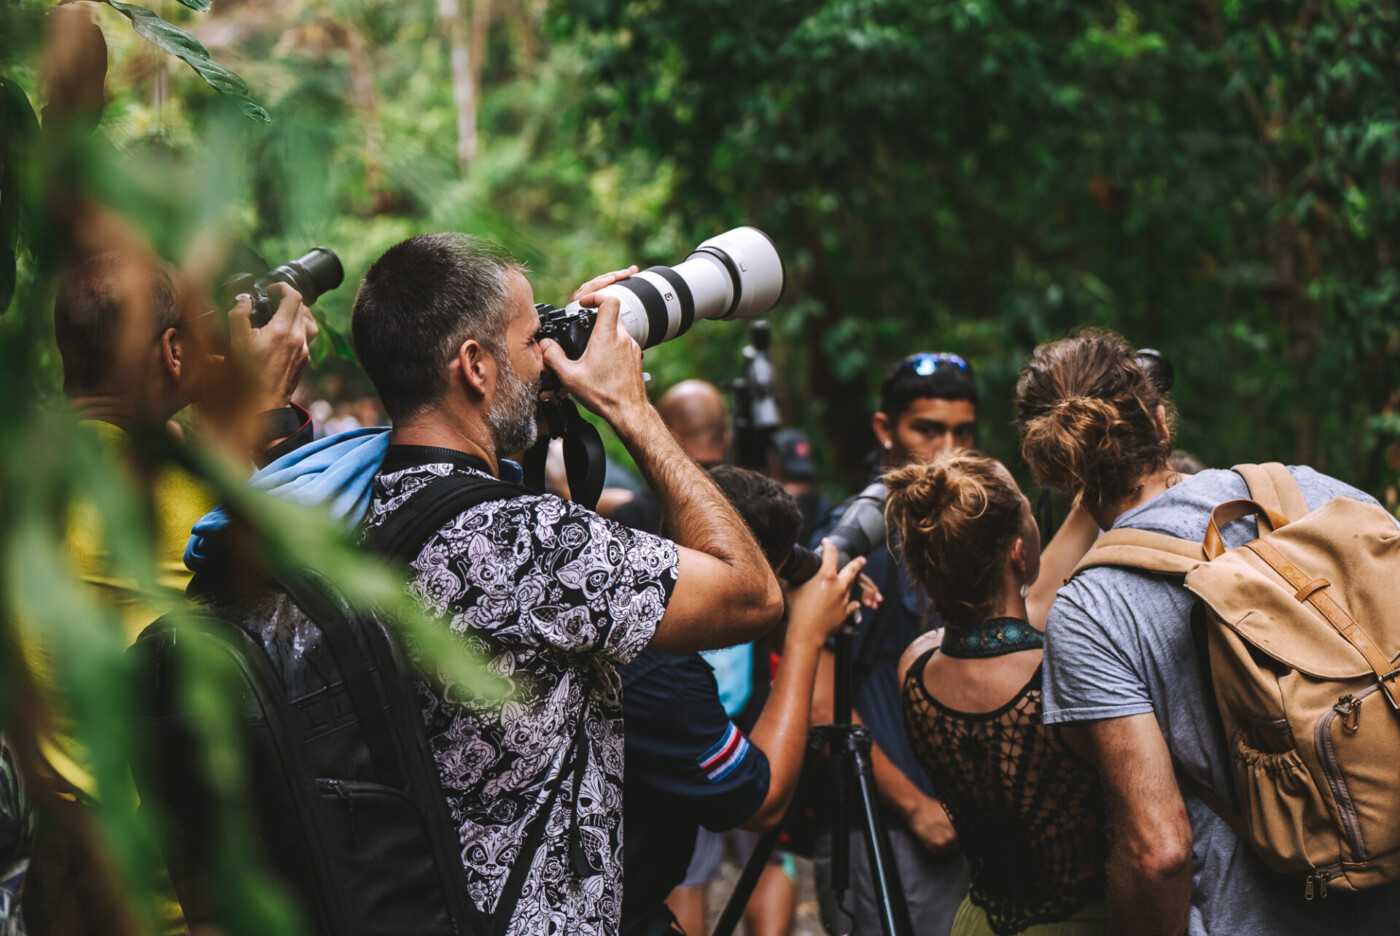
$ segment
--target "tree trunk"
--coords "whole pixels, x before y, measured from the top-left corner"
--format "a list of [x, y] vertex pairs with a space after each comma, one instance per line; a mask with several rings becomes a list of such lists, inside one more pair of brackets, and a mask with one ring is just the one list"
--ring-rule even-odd
[[[462, 171], [468, 170], [475, 158], [477, 145], [476, 120], [478, 85], [480, 78], [480, 66], [476, 60], [484, 54], [485, 44], [484, 27], [479, 38], [459, 0], [438, 0], [438, 12], [447, 33], [454, 100], [457, 112], [457, 139], [456, 154], [459, 167]], [[489, 5], [484, 14], [484, 21], [489, 24]], [[485, 0], [478, 0], [477, 7], [481, 6]]]

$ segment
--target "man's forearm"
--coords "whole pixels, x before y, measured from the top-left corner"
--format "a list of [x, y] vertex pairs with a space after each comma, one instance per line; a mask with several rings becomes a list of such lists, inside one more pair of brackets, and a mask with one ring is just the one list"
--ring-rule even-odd
[[1115, 936], [1179, 936], [1186, 931], [1191, 893], [1191, 861], [1163, 863], [1149, 856], [1151, 849], [1135, 850], [1115, 840], [1108, 865], [1109, 933]]
[[737, 568], [768, 569], [768, 564], [747, 526], [707, 474], [676, 442], [654, 408], [648, 405], [637, 409], [613, 426], [642, 474], [654, 496], [667, 525], [668, 536], [678, 544], [702, 552]]
[[780, 821], [798, 785], [804, 760], [818, 652], [817, 648], [789, 638], [785, 643], [782, 658], [768, 698], [750, 735], [751, 742], [767, 756], [770, 769], [769, 792], [758, 812], [745, 824], [745, 828], [761, 831]]

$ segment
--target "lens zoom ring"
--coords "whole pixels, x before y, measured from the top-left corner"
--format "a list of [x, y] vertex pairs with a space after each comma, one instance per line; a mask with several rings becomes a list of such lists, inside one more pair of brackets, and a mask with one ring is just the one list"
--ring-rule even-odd
[[615, 285], [628, 289], [641, 300], [648, 319], [648, 331], [647, 340], [643, 347], [651, 347], [665, 341], [669, 324], [669, 317], [665, 301], [659, 290], [651, 282], [639, 277], [633, 277], [619, 282]]
[[693, 324], [695, 309], [693, 294], [685, 280], [670, 267], [657, 265], [650, 268], [644, 272], [654, 273], [667, 281], [675, 292], [681, 311], [681, 318], [680, 325], [674, 337], [678, 337], [686, 333]]

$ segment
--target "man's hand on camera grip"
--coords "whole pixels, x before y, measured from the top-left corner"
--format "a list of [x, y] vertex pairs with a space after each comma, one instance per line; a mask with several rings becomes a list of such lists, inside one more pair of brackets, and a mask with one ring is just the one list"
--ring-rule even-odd
[[578, 299], [583, 306], [599, 310], [587, 348], [578, 360], [570, 360], [557, 342], [547, 339], [541, 345], [545, 364], [558, 378], [563, 387], [590, 410], [602, 416], [617, 428], [617, 419], [624, 418], [637, 407], [647, 407], [646, 389], [642, 374], [642, 352], [637, 343], [619, 323], [620, 303], [614, 296], [602, 296], [595, 292]]
[[287, 406], [309, 363], [309, 343], [319, 334], [319, 328], [298, 292], [285, 283], [273, 283], [268, 290], [269, 294], [279, 296], [278, 308], [267, 324], [258, 329], [251, 326], [251, 303], [248, 296], [240, 295], [229, 315], [231, 354], [254, 382], [254, 411], [263, 411]]

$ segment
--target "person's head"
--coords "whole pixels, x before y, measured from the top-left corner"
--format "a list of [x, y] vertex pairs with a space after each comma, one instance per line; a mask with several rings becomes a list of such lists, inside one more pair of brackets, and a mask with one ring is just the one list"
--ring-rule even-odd
[[971, 368], [963, 358], [953, 354], [918, 353], [905, 358], [887, 372], [881, 384], [880, 409], [872, 418], [872, 428], [882, 449], [882, 461], [888, 467], [896, 467], [912, 461], [927, 461], [945, 450], [971, 447], [976, 442], [977, 392]]
[[183, 320], [180, 299], [170, 270], [149, 256], [113, 251], [91, 256], [72, 267], [61, 277], [54, 305], [55, 334], [63, 366], [65, 395], [72, 399], [88, 397], [116, 397], [136, 401], [153, 417], [164, 419], [195, 400], [205, 347]]
[[776, 572], [789, 556], [802, 528], [802, 517], [795, 499], [777, 482], [758, 472], [729, 465], [716, 465], [709, 470], [710, 476], [753, 533], [772, 569]]
[[1090, 509], [1118, 505], [1142, 489], [1145, 478], [1167, 467], [1171, 446], [1172, 407], [1139, 366], [1134, 348], [1115, 332], [1085, 330], [1037, 348], [1018, 379], [1016, 422], [1022, 438], [1022, 453], [1038, 484], [1081, 498]]
[[727, 425], [727, 408], [724, 396], [714, 385], [702, 380], [689, 379], [676, 384], [658, 400], [657, 409], [670, 431], [687, 454], [701, 464], [722, 463], [728, 451], [730, 436]]
[[887, 524], [901, 537], [904, 554], [913, 578], [925, 589], [937, 611], [950, 626], [972, 626], [991, 617], [1010, 590], [1033, 583], [1040, 571], [1040, 537], [1029, 503], [1006, 468], [998, 461], [976, 451], [960, 450], [942, 453], [927, 463], [912, 463], [887, 473], [884, 479], [889, 491], [886, 507]]
[[544, 365], [535, 337], [539, 324], [524, 267], [494, 245], [457, 233], [419, 235], [391, 247], [367, 270], [352, 311], [352, 331], [357, 354], [391, 420], [397, 425], [436, 409], [480, 420], [497, 457], [521, 451], [535, 442], [535, 392]]

